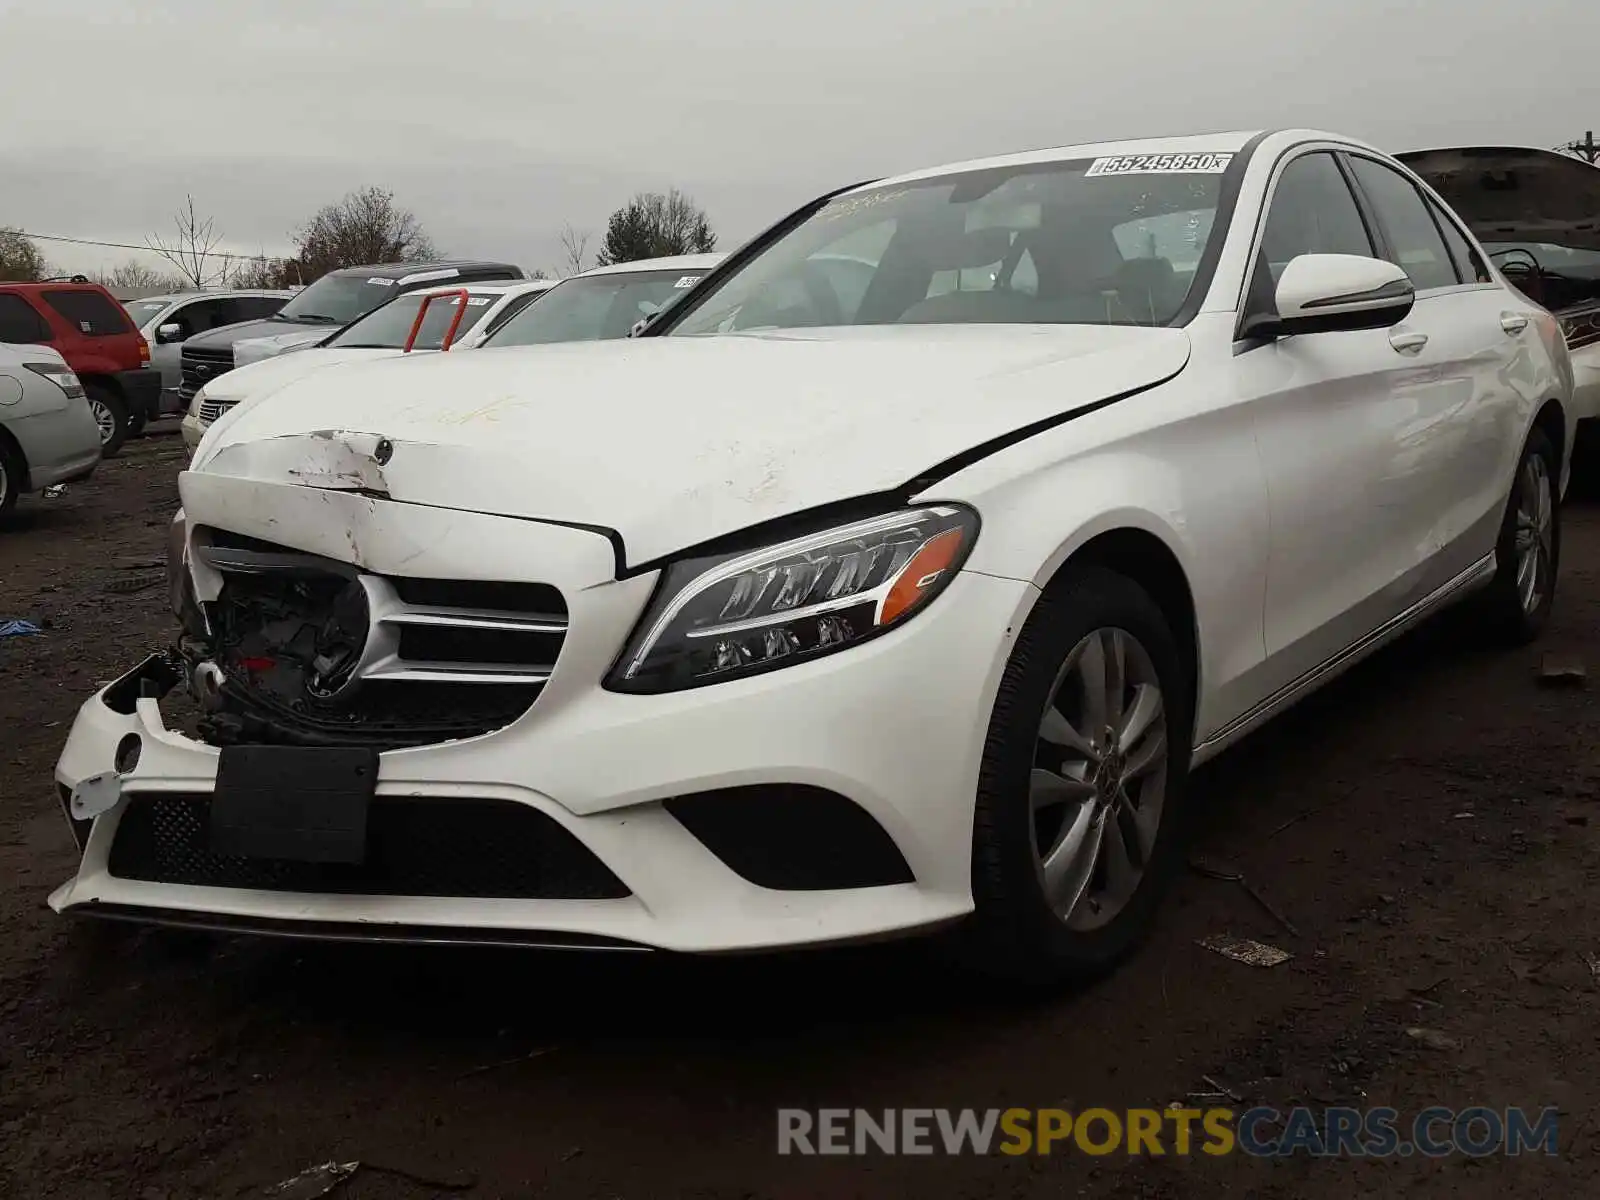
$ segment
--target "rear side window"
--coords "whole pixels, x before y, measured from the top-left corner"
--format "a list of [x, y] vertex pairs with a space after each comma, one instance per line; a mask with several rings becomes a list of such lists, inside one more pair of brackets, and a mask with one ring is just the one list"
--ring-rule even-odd
[[1461, 231], [1458, 225], [1436, 204], [1428, 200], [1428, 207], [1443, 236], [1462, 282], [1486, 283], [1491, 281], [1483, 259]]
[[1375, 210], [1390, 244], [1390, 260], [1403, 269], [1417, 290], [1453, 286], [1461, 281], [1446, 245], [1418, 190], [1409, 179], [1387, 166], [1372, 159], [1351, 155], [1349, 161], [1359, 185]]
[[27, 301], [12, 293], [0, 293], [0, 343], [29, 344], [47, 343], [53, 340], [49, 326]]
[[85, 336], [100, 337], [131, 333], [133, 329], [123, 309], [108, 297], [96, 291], [84, 290], [47, 290], [42, 293], [46, 303]]

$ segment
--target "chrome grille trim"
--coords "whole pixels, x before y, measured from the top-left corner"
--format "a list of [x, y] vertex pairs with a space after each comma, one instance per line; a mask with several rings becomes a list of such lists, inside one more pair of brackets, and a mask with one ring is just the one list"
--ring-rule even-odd
[[197, 413], [198, 420], [208, 424], [215, 421], [237, 404], [237, 401], [229, 400], [217, 400], [207, 399], [201, 403]]
[[566, 618], [542, 615], [523, 617], [483, 610], [446, 610], [435, 608], [418, 608], [406, 607], [384, 618], [395, 624], [420, 626], [491, 630], [518, 633], [564, 634], [569, 627]]
[[[225, 576], [344, 576], [358, 582], [366, 597], [370, 634], [352, 680], [409, 683], [459, 683], [493, 685], [541, 686], [549, 680], [570, 623], [565, 614], [520, 612], [491, 609], [412, 604], [401, 599], [396, 585], [407, 581], [369, 573], [354, 566], [285, 547], [253, 548], [214, 544], [208, 540], [211, 531], [198, 531], [192, 551], [197, 562]], [[542, 638], [538, 645], [530, 645], [527, 661], [503, 659], [488, 661], [402, 658], [401, 631], [407, 628], [453, 629]]]
[[550, 671], [527, 670], [488, 664], [420, 663], [395, 658], [392, 662], [381, 662], [365, 671], [361, 677], [366, 680], [379, 681], [541, 685], [549, 680]]

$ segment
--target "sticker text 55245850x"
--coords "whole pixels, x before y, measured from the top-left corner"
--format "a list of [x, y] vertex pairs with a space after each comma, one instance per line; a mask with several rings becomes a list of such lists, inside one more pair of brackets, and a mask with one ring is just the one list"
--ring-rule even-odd
[[1093, 177], [1134, 174], [1164, 174], [1187, 173], [1219, 174], [1225, 171], [1233, 156], [1231, 152], [1214, 152], [1210, 153], [1125, 155], [1099, 158], [1093, 161], [1085, 172], [1085, 177]]

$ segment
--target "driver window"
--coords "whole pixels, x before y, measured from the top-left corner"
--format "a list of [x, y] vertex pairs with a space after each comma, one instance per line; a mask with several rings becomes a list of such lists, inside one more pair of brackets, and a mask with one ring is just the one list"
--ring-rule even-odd
[[1349, 186], [1331, 153], [1315, 152], [1296, 158], [1283, 170], [1273, 195], [1262, 240], [1261, 257], [1274, 287], [1291, 259], [1303, 254], [1322, 253], [1374, 256], [1374, 247]]
[[181, 306], [168, 314], [161, 321], [161, 325], [178, 324], [181, 330], [178, 340], [186, 340], [205, 330], [205, 326], [197, 324], [196, 319], [200, 314], [203, 307], [203, 302]]

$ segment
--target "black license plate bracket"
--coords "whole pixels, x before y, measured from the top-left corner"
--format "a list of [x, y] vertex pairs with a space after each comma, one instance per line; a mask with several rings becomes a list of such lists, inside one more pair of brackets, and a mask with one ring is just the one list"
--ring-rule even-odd
[[210, 847], [216, 853], [238, 857], [312, 863], [360, 864], [365, 860], [368, 811], [376, 789], [379, 761], [376, 750], [357, 747], [230, 746], [222, 748], [209, 822]]

